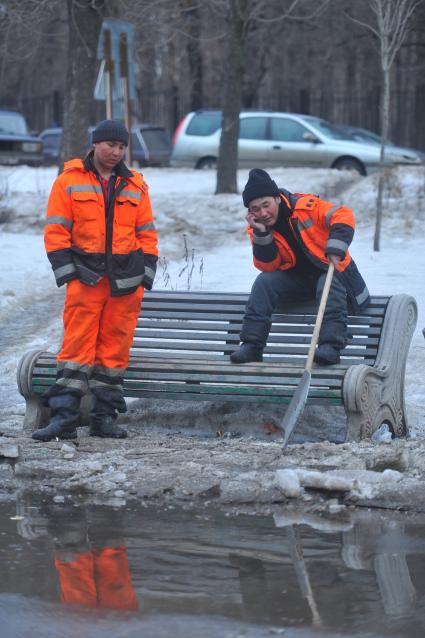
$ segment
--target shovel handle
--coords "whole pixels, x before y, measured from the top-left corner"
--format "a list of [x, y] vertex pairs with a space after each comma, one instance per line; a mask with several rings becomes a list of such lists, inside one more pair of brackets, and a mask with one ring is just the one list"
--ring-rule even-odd
[[305, 369], [311, 371], [313, 363], [313, 359], [321, 327], [331, 285], [335, 267], [333, 261], [330, 259], [328, 269], [322, 293], [314, 329], [309, 350]]

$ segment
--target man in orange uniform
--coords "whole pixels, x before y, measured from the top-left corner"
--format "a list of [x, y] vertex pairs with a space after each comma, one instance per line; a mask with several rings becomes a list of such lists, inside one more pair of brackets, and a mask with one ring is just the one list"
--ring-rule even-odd
[[128, 140], [128, 131], [120, 121], [106, 120], [99, 123], [92, 134], [93, 148], [84, 160], [74, 159], [64, 164], [64, 170], [54, 183], [49, 198], [45, 231], [45, 246], [58, 286], [67, 285], [64, 313], [64, 334], [62, 346], [57, 358], [57, 383], [45, 394], [45, 403], [50, 409], [50, 421], [47, 427], [36, 430], [32, 436], [40, 442], [55, 438], [76, 439], [81, 397], [90, 389], [92, 397], [90, 436], [126, 438], [127, 432], [115, 424], [117, 413], [127, 411], [123, 395], [123, 378], [145, 287], [151, 289], [155, 275], [158, 252], [157, 241], [147, 184], [139, 173], [129, 170], [123, 160]]
[[369, 292], [348, 250], [354, 234], [354, 217], [351, 209], [325, 201], [314, 195], [294, 194], [277, 186], [265, 170], [255, 168], [249, 172], [249, 178], [242, 195], [244, 204], [248, 208], [247, 223], [253, 249], [254, 264], [261, 272], [254, 282], [244, 318], [241, 334], [241, 347], [230, 356], [232, 363], [244, 363], [261, 361], [271, 325], [271, 316], [278, 302], [320, 298], [323, 288], [328, 264], [331, 259], [335, 266], [335, 274], [332, 281], [314, 361], [320, 365], [338, 364], [340, 360], [340, 352], [346, 343], [347, 315], [348, 304], [355, 313], [369, 304]]

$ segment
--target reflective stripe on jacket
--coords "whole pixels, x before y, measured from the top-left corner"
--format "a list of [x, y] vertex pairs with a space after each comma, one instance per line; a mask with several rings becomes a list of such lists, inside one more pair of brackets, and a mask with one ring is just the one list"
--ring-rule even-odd
[[94, 171], [89, 170], [89, 164], [78, 159], [66, 163], [63, 173], [55, 180], [49, 197], [45, 230], [45, 247], [55, 275], [58, 287], [75, 278], [88, 285], [96, 285], [105, 274], [109, 278], [112, 296], [124, 295], [135, 291], [140, 285], [151, 289], [155, 274], [158, 251], [156, 234], [147, 184], [139, 173], [131, 171], [121, 162], [118, 167], [114, 193], [106, 211], [102, 187]]
[[[342, 258], [337, 268], [340, 278], [345, 284], [351, 305], [355, 311], [365, 307], [369, 301], [369, 292], [348, 250], [354, 233], [355, 223], [352, 210], [345, 206], [338, 206], [312, 195], [294, 195], [286, 191], [281, 191], [281, 198], [290, 210], [289, 225], [295, 237], [306, 255], [315, 266], [325, 270], [329, 262], [328, 255], [336, 255]], [[296, 255], [284, 237], [272, 227], [269, 232], [256, 235], [253, 229], [248, 225], [248, 230], [254, 249], [254, 266], [263, 272], [292, 269], [296, 264]], [[270, 246], [271, 261], [260, 261], [255, 254], [255, 245]]]

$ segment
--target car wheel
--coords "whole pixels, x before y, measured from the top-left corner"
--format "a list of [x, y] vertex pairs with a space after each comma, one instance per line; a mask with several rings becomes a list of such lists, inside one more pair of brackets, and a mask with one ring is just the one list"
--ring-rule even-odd
[[213, 157], [206, 157], [201, 159], [197, 162], [197, 163], [195, 167], [197, 169], [215, 169], [217, 166], [217, 159]]
[[345, 170], [354, 171], [363, 176], [367, 174], [364, 165], [359, 161], [354, 158], [346, 158], [342, 158], [334, 162], [332, 168], [339, 170]]

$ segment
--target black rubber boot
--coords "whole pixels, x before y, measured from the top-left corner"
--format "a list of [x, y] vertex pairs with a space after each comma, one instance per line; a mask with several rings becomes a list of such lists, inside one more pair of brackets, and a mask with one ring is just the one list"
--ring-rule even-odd
[[65, 391], [49, 397], [46, 402], [50, 408], [50, 418], [49, 423], [46, 427], [35, 430], [31, 435], [34, 440], [46, 442], [56, 438], [61, 439], [77, 439], [77, 433], [76, 427], [80, 416], [79, 408], [80, 408], [81, 395]]
[[91, 424], [89, 433], [91, 437], [109, 438], [122, 439], [127, 438], [127, 431], [120, 427], [116, 425], [115, 421], [115, 417], [109, 416], [98, 416], [93, 418]]
[[126, 406], [122, 391], [116, 388], [108, 386], [100, 386], [92, 388], [93, 401], [90, 413], [91, 419], [91, 424], [89, 434], [94, 437], [123, 439], [127, 437], [127, 431], [117, 426], [115, 422], [119, 412], [126, 412]]
[[327, 365], [332, 365], [340, 363], [340, 352], [337, 348], [330, 344], [320, 344], [317, 349], [314, 356], [314, 362], [320, 365], [326, 366]]
[[239, 364], [247, 363], [252, 362], [261, 362], [263, 357], [263, 348], [249, 343], [242, 343], [238, 350], [234, 352], [230, 355], [230, 359], [232, 363]]

